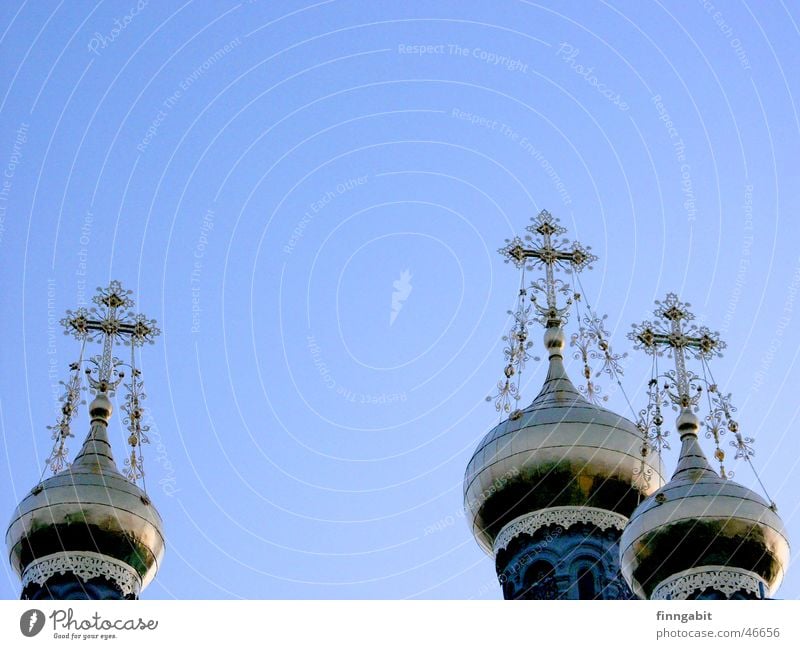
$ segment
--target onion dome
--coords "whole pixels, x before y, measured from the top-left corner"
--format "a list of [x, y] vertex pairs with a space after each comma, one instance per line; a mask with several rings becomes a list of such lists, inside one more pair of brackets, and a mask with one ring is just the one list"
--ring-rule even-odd
[[126, 598], [135, 598], [154, 577], [164, 554], [165, 546], [161, 518], [145, 493], [120, 473], [112, 455], [107, 433], [107, 426], [113, 407], [105, 393], [100, 392], [90, 405], [91, 428], [81, 450], [71, 466], [40, 483], [18, 505], [6, 534], [6, 540], [12, 567], [22, 579], [23, 596], [34, 583], [40, 587], [57, 574], [72, 573], [85, 582], [97, 578], [105, 578]]
[[659, 454], [643, 450], [643, 435], [635, 424], [623, 417], [588, 401], [576, 388], [566, 374], [563, 363], [565, 336], [560, 326], [550, 326], [545, 332], [544, 341], [549, 354], [549, 369], [542, 391], [527, 408], [515, 412], [491, 431], [480, 443], [467, 466], [464, 483], [465, 506], [476, 540], [490, 555], [499, 533], [511, 522], [535, 511], [570, 518], [566, 522], [587, 522], [603, 527], [615, 526], [620, 530], [636, 506], [643, 490], [646, 495], [663, 485], [663, 470]]
[[622, 574], [634, 592], [642, 598], [657, 599], [716, 598], [721, 594], [728, 598], [763, 598], [771, 596], [780, 585], [789, 562], [789, 546], [782, 522], [770, 504], [748, 488], [721, 477], [710, 466], [698, 442], [699, 418], [688, 408], [684, 408], [678, 420], [678, 428], [682, 442], [679, 462], [671, 480], [636, 508], [621, 538], [620, 549]]

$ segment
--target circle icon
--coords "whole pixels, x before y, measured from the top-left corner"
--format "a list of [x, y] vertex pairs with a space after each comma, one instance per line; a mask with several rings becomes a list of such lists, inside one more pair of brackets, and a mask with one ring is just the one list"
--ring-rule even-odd
[[31, 609], [24, 612], [20, 618], [20, 629], [23, 635], [27, 637], [32, 637], [37, 635], [43, 629], [45, 622], [45, 616], [43, 612], [37, 609]]

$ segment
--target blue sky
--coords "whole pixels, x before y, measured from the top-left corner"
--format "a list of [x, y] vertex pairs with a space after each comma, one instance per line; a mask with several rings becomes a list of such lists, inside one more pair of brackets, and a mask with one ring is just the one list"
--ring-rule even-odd
[[[461, 512], [463, 470], [478, 441], [498, 420], [485, 398], [501, 375], [502, 344], [519, 277], [495, 251], [545, 207], [601, 258], [582, 280], [593, 306], [606, 313], [616, 351], [627, 351], [629, 325], [650, 315], [653, 301], [673, 290], [692, 303], [701, 323], [720, 330], [730, 349], [713, 367], [718, 381], [734, 394], [743, 432], [757, 438], [755, 462], [794, 540], [799, 538], [797, 400], [800, 249], [797, 231], [800, 129], [796, 100], [800, 87], [794, 68], [800, 10], [796, 3], [698, 2], [139, 2], [97, 3], [5, 2], [0, 10], [0, 108], [2, 335], [0, 386], [0, 511], [7, 515], [39, 477], [59, 403], [52, 367], [62, 380], [79, 349], [52, 324], [112, 277], [134, 290], [139, 310], [158, 320], [164, 334], [141, 354], [152, 428], [145, 459], [149, 492], [165, 520], [168, 546], [164, 565], [145, 598], [500, 598], [491, 561], [476, 547]], [[642, 407], [650, 363], [636, 351], [626, 361], [625, 387], [637, 407]], [[526, 401], [537, 394], [545, 369], [533, 362], [523, 378]], [[18, 581], [3, 561], [0, 598], [18, 597]], [[800, 571], [790, 570], [779, 597], [800, 598]], [[120, 462], [125, 438], [119, 415], [110, 426]], [[84, 409], [77, 419], [73, 453], [88, 428]], [[736, 462], [736, 480], [755, 485], [748, 467]], [[609, 407], [626, 414], [625, 400], [612, 393]]]

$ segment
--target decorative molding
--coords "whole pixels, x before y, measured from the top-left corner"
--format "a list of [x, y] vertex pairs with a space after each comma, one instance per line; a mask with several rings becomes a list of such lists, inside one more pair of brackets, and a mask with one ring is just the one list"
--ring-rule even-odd
[[24, 571], [22, 577], [22, 587], [23, 591], [31, 582], [41, 586], [56, 574], [63, 575], [67, 573], [73, 574], [85, 582], [91, 579], [102, 577], [114, 583], [124, 596], [137, 596], [141, 590], [142, 584], [139, 574], [130, 566], [120, 561], [98, 553], [90, 552], [58, 552], [36, 560], [29, 564]]
[[724, 566], [704, 566], [683, 571], [664, 580], [657, 585], [649, 599], [654, 600], [682, 600], [687, 599], [693, 594], [711, 587], [720, 592], [730, 599], [734, 593], [742, 591], [758, 595], [769, 594], [769, 588], [765, 581], [757, 574], [749, 571], [737, 568]]
[[578, 524], [592, 524], [602, 530], [607, 530], [612, 528], [623, 531], [628, 522], [628, 518], [620, 514], [607, 510], [592, 507], [580, 506], [564, 506], [543, 509], [518, 517], [503, 527], [494, 542], [493, 549], [495, 557], [500, 550], [504, 550], [514, 538], [522, 534], [534, 535], [540, 528], [552, 525], [556, 525], [566, 529]]

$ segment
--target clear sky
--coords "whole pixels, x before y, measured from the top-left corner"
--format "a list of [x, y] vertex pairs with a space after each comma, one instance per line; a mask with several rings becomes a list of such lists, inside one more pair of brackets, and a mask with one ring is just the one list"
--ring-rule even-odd
[[[145, 598], [500, 598], [492, 564], [473, 541], [462, 514], [462, 478], [472, 450], [499, 418], [485, 398], [501, 375], [503, 336], [519, 278], [495, 251], [546, 207], [601, 258], [582, 278], [588, 298], [608, 319], [616, 351], [630, 350], [625, 335], [670, 290], [692, 303], [701, 323], [721, 331], [730, 348], [713, 366], [718, 381], [734, 395], [743, 432], [757, 439], [755, 462], [796, 545], [800, 539], [798, 401], [800, 296], [798, 52], [800, 9], [796, 2], [265, 2], [7, 2], [0, 6], [0, 225], [2, 344], [0, 351], [0, 514], [6, 517], [38, 479], [50, 447], [48, 426], [57, 420], [59, 385], [79, 348], [60, 333], [56, 320], [114, 277], [135, 291], [138, 309], [158, 320], [164, 334], [141, 354], [152, 427], [146, 459], [148, 490], [165, 521], [168, 547], [164, 565]], [[635, 351], [626, 361], [625, 387], [637, 407], [643, 407], [650, 362]], [[526, 402], [537, 394], [545, 368], [533, 362], [524, 377]], [[19, 581], [2, 560], [0, 598], [18, 597]], [[125, 434], [118, 409], [110, 427], [119, 462], [123, 458]], [[778, 596], [800, 598], [800, 568], [793, 569]], [[76, 420], [73, 455], [88, 428], [85, 406]], [[735, 463], [736, 479], [755, 485], [748, 466]], [[615, 392], [608, 405], [626, 415], [628, 406]]]

